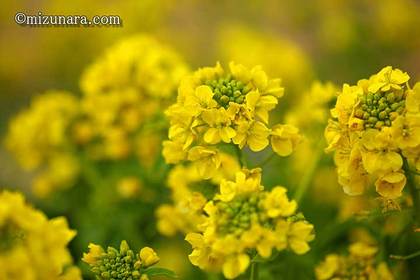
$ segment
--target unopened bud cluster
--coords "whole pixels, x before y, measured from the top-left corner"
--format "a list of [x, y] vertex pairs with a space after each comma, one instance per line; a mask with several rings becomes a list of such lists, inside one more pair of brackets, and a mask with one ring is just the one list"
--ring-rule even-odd
[[206, 81], [205, 84], [211, 88], [214, 94], [213, 99], [217, 101], [220, 106], [224, 107], [228, 106], [229, 102], [233, 102], [241, 104], [245, 101], [245, 97], [247, 93], [251, 90], [251, 87], [246, 86], [243, 82], [235, 80], [231, 75], [227, 75], [226, 77], [222, 77], [217, 79], [211, 80]]
[[364, 128], [374, 128], [379, 129], [385, 126], [391, 126], [391, 122], [399, 115], [402, 113], [405, 107], [405, 97], [404, 90], [394, 91], [392, 90], [387, 92], [368, 93], [365, 95], [360, 96], [360, 102], [359, 106], [355, 111], [355, 117], [359, 118], [364, 120]]
[[96, 275], [98, 279], [111, 279], [115, 280], [119, 279], [126, 280], [133, 280], [138, 279], [145, 280], [149, 277], [141, 271], [157, 263], [159, 258], [152, 248], [146, 247], [141, 250], [139, 254], [135, 254], [129, 247], [126, 241], [122, 241], [119, 250], [109, 246], [105, 252], [100, 246], [93, 244], [88, 245], [90, 249], [89, 253], [85, 254], [83, 260], [90, 265], [92, 272]]

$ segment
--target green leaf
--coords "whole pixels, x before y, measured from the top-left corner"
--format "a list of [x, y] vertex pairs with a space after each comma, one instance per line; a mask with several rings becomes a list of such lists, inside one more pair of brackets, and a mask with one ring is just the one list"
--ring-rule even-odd
[[142, 272], [144, 273], [151, 277], [154, 276], [163, 276], [174, 279], [179, 277], [172, 271], [168, 269], [156, 267], [151, 267], [146, 269]]

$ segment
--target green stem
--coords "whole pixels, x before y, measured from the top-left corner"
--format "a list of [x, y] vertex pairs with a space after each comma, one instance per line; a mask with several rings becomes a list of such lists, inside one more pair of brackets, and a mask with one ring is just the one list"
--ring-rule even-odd
[[253, 262], [251, 263], [250, 280], [257, 280], [258, 278], [258, 264], [257, 262]]
[[412, 170], [409, 170], [409, 172], [417, 176], [420, 176], [420, 173], [416, 171]]
[[413, 214], [415, 223], [418, 227], [420, 224], [420, 197], [418, 192], [413, 174], [410, 172], [410, 168], [407, 159], [406, 160], [403, 156], [403, 168], [405, 172], [405, 174], [407, 178], [407, 183], [413, 202], [413, 207], [414, 209]]
[[258, 167], [262, 167], [264, 166], [269, 162], [275, 157], [276, 153], [272, 152], [271, 154], [255, 166]]
[[395, 255], [390, 255], [390, 258], [398, 260], [406, 260], [414, 258], [420, 256], [420, 251], [416, 251], [418, 252], [415, 252], [411, 254], [405, 256]]
[[[324, 152], [322, 148], [320, 147], [321, 143], [317, 145], [316, 153], [313, 158], [313, 159], [304, 176], [300, 181], [294, 194], [294, 200], [298, 203], [299, 203], [305, 194], [314, 176], [316, 170]], [[322, 141], [319, 142], [322, 143]]]
[[239, 161], [242, 168], [246, 168], [247, 166], [245, 155], [238, 145], [234, 145], [236, 150], [237, 157]]

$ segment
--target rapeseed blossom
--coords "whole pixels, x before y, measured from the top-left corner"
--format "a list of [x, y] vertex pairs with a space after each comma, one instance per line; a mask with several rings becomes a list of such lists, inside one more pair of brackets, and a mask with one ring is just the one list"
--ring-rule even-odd
[[9, 129], [5, 141], [6, 148], [12, 153], [24, 169], [30, 171], [36, 171], [36, 175], [33, 182], [33, 191], [39, 196], [44, 197], [54, 190], [70, 186], [79, 173], [79, 165], [74, 153], [69, 148], [71, 144], [68, 133], [69, 128], [80, 112], [80, 105], [78, 99], [70, 93], [63, 91], [47, 91], [46, 93], [36, 96], [32, 101], [28, 109], [21, 112], [14, 117], [9, 124]]
[[204, 222], [204, 207], [208, 199], [213, 197], [216, 192], [221, 181], [225, 179], [231, 180], [235, 178], [235, 173], [240, 170], [240, 166], [235, 158], [227, 154], [221, 153], [221, 165], [214, 177], [210, 180], [203, 180], [195, 166], [191, 165], [187, 166], [179, 165], [175, 166], [170, 172], [168, 176], [167, 185], [170, 189], [172, 202], [171, 204], [163, 204], [157, 209], [156, 214], [158, 220], [157, 227], [160, 233], [167, 236], [171, 236], [179, 232], [186, 233], [196, 231], [198, 226]]
[[355, 279], [370, 279], [391, 280], [395, 279], [386, 263], [375, 260], [375, 256], [378, 251], [378, 247], [360, 242], [356, 242], [349, 246], [349, 255], [328, 254], [322, 263], [317, 266], [315, 272], [317, 280], [323, 280], [332, 279], [336, 280]]
[[409, 161], [415, 170], [418, 161], [420, 148], [420, 87], [418, 83], [412, 89], [408, 83], [409, 77], [407, 73], [389, 66], [367, 79], [360, 80], [356, 85], [352, 86], [345, 84], [337, 99], [335, 107], [331, 112], [332, 117], [324, 133], [328, 143], [327, 151], [335, 151], [334, 156], [340, 183], [343, 187], [345, 192], [351, 195], [362, 194], [373, 180], [377, 191], [382, 197], [393, 200], [400, 197], [406, 182], [406, 174], [407, 170], [403, 170], [403, 161]]
[[[132, 155], [137, 156], [143, 162], [153, 163], [159, 151], [159, 144], [166, 126], [160, 112], [170, 104], [175, 97], [176, 89], [180, 79], [187, 73], [188, 68], [178, 54], [173, 50], [161, 44], [151, 37], [144, 35], [139, 35], [126, 39], [111, 47], [95, 62], [85, 70], [80, 82], [83, 93], [81, 104], [83, 113], [79, 120], [74, 127], [74, 136], [77, 142], [87, 149], [90, 156], [95, 159], [124, 159]], [[147, 145], [149, 149], [143, 149]]]
[[[128, 243], [123, 239], [118, 250], [112, 247], [108, 247], [106, 251], [100, 246], [92, 243], [88, 245], [89, 252], [84, 254], [82, 260], [89, 265], [91, 272], [94, 273], [97, 279], [134, 279], [149, 280], [149, 274], [154, 273], [156, 276], [156, 270], [152, 271], [154, 265], [159, 262], [160, 259], [155, 251], [149, 247], [144, 247], [137, 253], [130, 249]], [[159, 269], [167, 273], [171, 273], [169, 270]]]
[[271, 141], [274, 151], [283, 156], [290, 155], [299, 140], [298, 129], [287, 125], [278, 124], [270, 128], [269, 123], [269, 112], [275, 108], [284, 91], [279, 79], [269, 79], [264, 71], [259, 66], [249, 69], [242, 65], [231, 62], [228, 69], [224, 69], [218, 62], [215, 67], [205, 67], [182, 79], [178, 91], [177, 102], [168, 108], [166, 113], [170, 120], [169, 141], [164, 141], [163, 155], [168, 163], [177, 163], [185, 160], [193, 162], [197, 167], [201, 176], [210, 179], [220, 166], [220, 145], [232, 143], [239, 149], [246, 147], [255, 152], [265, 149]]
[[25, 202], [23, 195], [14, 192], [4, 191], [0, 191], [0, 279], [12, 279], [31, 280], [35, 279], [56, 280], [81, 280], [81, 274], [78, 268], [73, 266], [71, 256], [67, 248], [68, 243], [73, 239], [76, 234], [74, 230], [69, 229], [65, 217], [60, 217], [49, 220], [43, 213], [33, 208]]
[[270, 191], [265, 191], [261, 183], [261, 169], [244, 169], [236, 173], [235, 180], [221, 180], [220, 189], [204, 206], [203, 223], [198, 226], [198, 230], [187, 234], [186, 239], [191, 245], [193, 250], [189, 257], [191, 263], [205, 270], [214, 271], [222, 271], [226, 278], [232, 279], [245, 272], [256, 254], [266, 259], [270, 257], [274, 249], [279, 251], [289, 249], [298, 254], [303, 254], [310, 250], [308, 243], [314, 238], [313, 226], [304, 219], [303, 215], [297, 213], [297, 202], [288, 199], [285, 187], [277, 186]]

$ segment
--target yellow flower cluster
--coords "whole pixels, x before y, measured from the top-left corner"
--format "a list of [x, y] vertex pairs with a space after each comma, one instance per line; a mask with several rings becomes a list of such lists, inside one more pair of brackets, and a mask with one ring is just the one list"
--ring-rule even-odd
[[331, 112], [333, 117], [330, 121], [325, 131], [325, 136], [328, 143], [327, 151], [335, 151], [335, 161], [338, 170], [339, 182], [344, 188], [345, 192], [351, 195], [361, 194], [370, 183], [375, 180], [376, 191], [383, 197], [387, 199], [399, 198], [406, 183], [406, 177], [402, 168], [404, 160], [410, 161], [414, 166], [419, 167], [420, 149], [420, 83], [416, 84], [413, 89], [408, 85], [409, 75], [399, 70], [389, 66], [384, 68], [378, 73], [367, 79], [360, 80], [356, 85], [352, 86], [345, 84], [337, 99], [335, 107]]
[[379, 262], [375, 261], [375, 256], [378, 251], [376, 247], [360, 242], [352, 244], [349, 248], [349, 255], [345, 256], [334, 254], [328, 255], [323, 262], [316, 267], [315, 272], [317, 280], [326, 280], [330, 279], [339, 280], [345, 280], [349, 279], [360, 280], [364, 279], [375, 280], [393, 280], [394, 278], [385, 262]]
[[21, 194], [7, 191], [1, 191], [0, 197], [0, 279], [12, 279], [31, 280], [35, 279], [56, 280], [81, 280], [80, 270], [72, 265], [72, 258], [66, 247], [72, 238], [76, 235], [75, 231], [69, 229], [65, 218], [60, 217], [49, 220], [42, 212], [34, 209], [25, 202], [24, 198]]
[[128, 243], [125, 240], [121, 242], [119, 250], [109, 246], [106, 251], [100, 246], [92, 243], [88, 245], [89, 252], [84, 254], [82, 260], [89, 265], [91, 270], [99, 280], [116, 279], [132, 279], [149, 280], [147, 267], [148, 268], [158, 263], [160, 259], [154, 250], [149, 247], [142, 248], [139, 253], [135, 254], [129, 247]]
[[162, 130], [166, 127], [160, 112], [173, 102], [179, 80], [188, 72], [188, 67], [173, 50], [164, 46], [148, 36], [140, 35], [125, 40], [112, 47], [92, 65], [88, 67], [81, 79], [81, 86], [83, 93], [82, 103], [83, 115], [74, 128], [74, 138], [81, 144], [88, 145], [91, 154], [97, 158], [119, 159], [124, 158], [131, 154], [135, 154], [146, 163], [152, 163], [159, 151]]
[[12, 152], [21, 165], [26, 169], [32, 171], [34, 170], [38, 171], [37, 176], [34, 180], [34, 192], [40, 196], [44, 196], [56, 188], [62, 188], [68, 186], [77, 175], [79, 170], [78, 163], [74, 156], [68, 148], [70, 143], [67, 131], [70, 125], [78, 115], [79, 111], [79, 104], [77, 98], [67, 92], [59, 91], [49, 91], [41, 95], [35, 97], [32, 101], [29, 108], [21, 112], [11, 120], [7, 136], [5, 142], [7, 149]]
[[10, 123], [6, 143], [7, 148], [13, 153], [21, 165], [27, 169], [37, 171], [32, 185], [36, 195], [43, 197], [58, 189], [72, 186], [79, 173], [81, 154], [87, 154], [88, 160], [119, 159], [137, 156], [146, 167], [152, 165], [158, 157], [161, 149], [161, 142], [165, 136], [167, 125], [161, 112], [175, 99], [177, 85], [182, 76], [187, 73], [188, 67], [175, 52], [147, 36], [141, 35], [127, 39], [109, 49], [104, 56], [87, 69], [80, 82], [83, 93], [81, 99], [69, 93], [61, 91], [49, 91], [35, 98], [28, 109], [18, 114]]
[[282, 250], [289, 248], [297, 254], [304, 254], [310, 249], [308, 243], [314, 238], [313, 226], [304, 219], [302, 215], [296, 213], [297, 203], [288, 199], [285, 188], [280, 186], [275, 187], [270, 191], [265, 191], [261, 183], [261, 169], [250, 170], [245, 169], [237, 172], [235, 181], [222, 180], [220, 184], [220, 192], [216, 193], [214, 197], [208, 201], [204, 207], [204, 222], [198, 226], [198, 231], [187, 233], [186, 240], [192, 245], [193, 251], [189, 256], [191, 263], [205, 270], [223, 271], [224, 276], [230, 280], [245, 272], [251, 262], [252, 251], [264, 258], [270, 258], [273, 249]]
[[216, 191], [222, 179], [234, 179], [236, 172], [240, 170], [239, 163], [231, 156], [227, 154], [221, 153], [221, 165], [216, 174], [211, 180], [203, 181], [196, 168], [192, 165], [187, 166], [177, 165], [169, 172], [167, 184], [171, 191], [172, 204], [163, 204], [157, 209], [156, 214], [158, 220], [157, 227], [160, 233], [167, 236], [171, 236], [179, 232], [185, 233], [197, 231], [197, 226], [204, 222], [204, 214], [203, 209], [209, 197], [211, 198]]
[[163, 153], [167, 163], [177, 163], [184, 160], [192, 161], [198, 168], [200, 176], [209, 179], [220, 166], [220, 151], [217, 145], [223, 143], [234, 143], [240, 150], [247, 146], [254, 152], [261, 151], [269, 145], [269, 137], [274, 151], [280, 155], [286, 156], [291, 154], [300, 137], [296, 128], [289, 125], [279, 124], [268, 128], [269, 112], [275, 108], [284, 90], [281, 86], [279, 79], [269, 79], [264, 71], [259, 67], [248, 69], [242, 65], [231, 62], [227, 71], [218, 62], [215, 67], [205, 67], [182, 79], [178, 92], [177, 102], [165, 112], [170, 119], [169, 140], [163, 143], [164, 148]]

